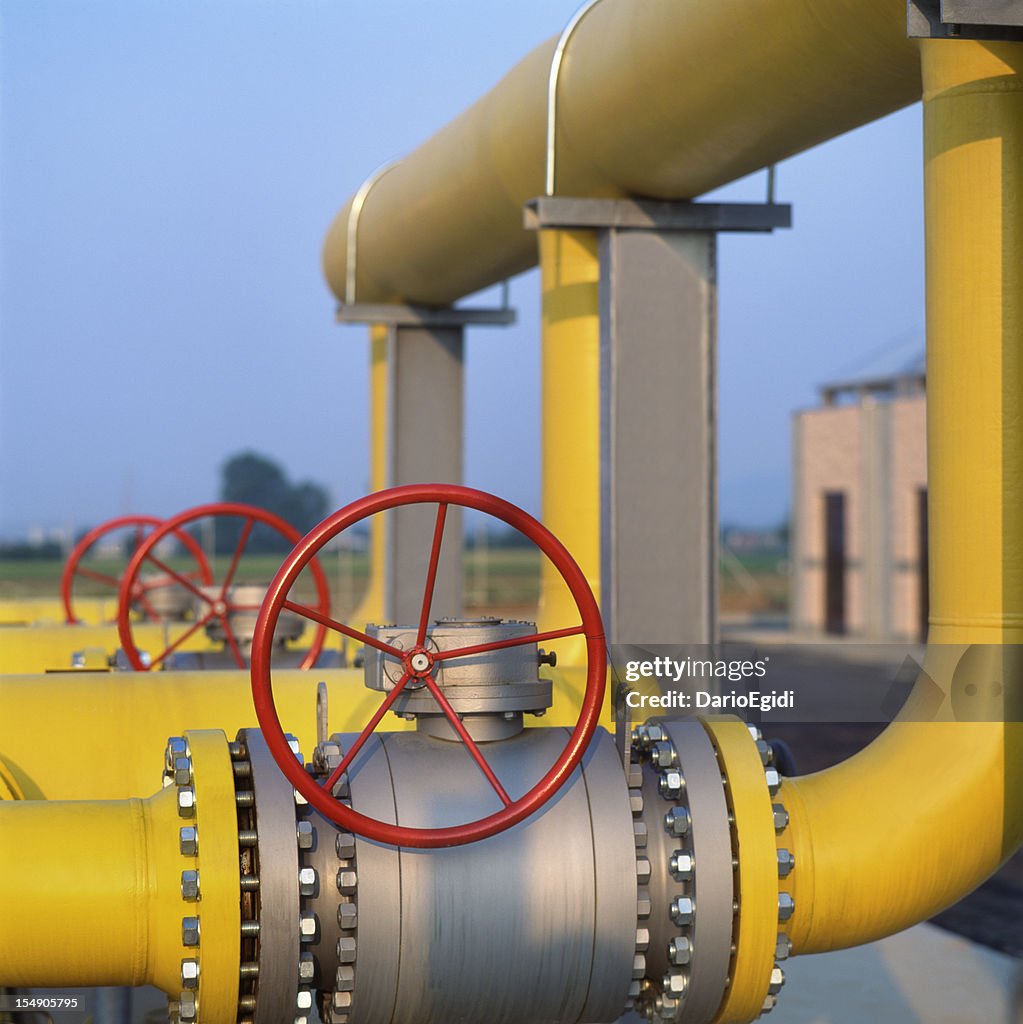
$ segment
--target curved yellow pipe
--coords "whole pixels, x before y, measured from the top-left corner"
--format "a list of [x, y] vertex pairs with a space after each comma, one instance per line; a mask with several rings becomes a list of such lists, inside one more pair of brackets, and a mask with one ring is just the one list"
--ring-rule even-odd
[[[780, 796], [791, 813], [796, 868], [790, 879], [797, 909], [789, 930], [797, 953], [812, 953], [874, 940], [928, 917], [978, 885], [1023, 841], [1023, 730], [1018, 712], [1023, 693], [1018, 646], [1023, 640], [1023, 262], [1023, 44], [956, 41], [923, 41], [928, 348], [928, 410], [931, 624], [925, 671], [901, 717], [864, 751], [829, 771], [784, 782]], [[1003, 686], [999, 697], [982, 693], [997, 681]], [[1007, 725], [995, 719], [1002, 715], [1017, 719]]]
[[[604, 3], [593, 9], [574, 33], [562, 67], [558, 93], [557, 149], [559, 193], [567, 195], [641, 195], [665, 198], [690, 198], [905, 106], [921, 96], [917, 48], [905, 38], [904, 0], [715, 0], [646, 0], [642, 3]], [[522, 227], [522, 204], [544, 190], [547, 82], [555, 37], [521, 60], [495, 88], [376, 182], [359, 218], [356, 291], [361, 302], [402, 300], [440, 306], [526, 269], [537, 261], [533, 239]], [[331, 226], [324, 247], [324, 272], [336, 296], [344, 299], [349, 201]]]

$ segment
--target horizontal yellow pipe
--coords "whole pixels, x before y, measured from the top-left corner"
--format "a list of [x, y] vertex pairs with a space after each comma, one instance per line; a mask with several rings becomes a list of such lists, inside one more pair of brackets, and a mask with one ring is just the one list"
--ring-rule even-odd
[[[940, 910], [976, 886], [1023, 842], [1023, 726], [1018, 723], [1023, 687], [1018, 648], [997, 646], [1023, 643], [1023, 207], [1023, 129], [1023, 43], [922, 42], [925, 91], [925, 195], [927, 227], [928, 409], [931, 626], [925, 671], [903, 715], [863, 752], [829, 771], [785, 782], [780, 795], [791, 812], [796, 869], [790, 878], [797, 909], [790, 929], [796, 952], [810, 953], [862, 943], [895, 932]], [[1002, 714], [1017, 720], [1010, 725], [986, 720]]]
[[[95, 673], [85, 672], [0, 677], [0, 790], [6, 773], [28, 799], [67, 800], [117, 800], [148, 793], [159, 783], [167, 738], [190, 729], [222, 730], [232, 739], [240, 728], [257, 726], [248, 674], [236, 671], [148, 673]], [[274, 671], [273, 693], [283, 726], [298, 738], [307, 757], [316, 744], [315, 697], [318, 680], [327, 683], [331, 731], [360, 731], [380, 703], [380, 693], [365, 688], [362, 670]], [[554, 671], [554, 707], [541, 719], [528, 718], [529, 724], [570, 725], [576, 721], [585, 678], [582, 669], [560, 668]], [[413, 725], [390, 714], [380, 728], [403, 731]], [[601, 723], [613, 727], [608, 694]]]
[[[173, 787], [149, 799], [106, 802], [0, 802], [0, 904], [3, 908], [3, 923], [0, 929], [0, 986], [156, 985], [173, 994], [181, 986], [174, 970], [186, 954], [181, 942], [182, 901], [173, 898], [180, 884], [181, 860], [176, 844], [179, 824]], [[162, 943], [174, 952], [163, 958], [164, 971], [154, 972], [152, 953]]]
[[[23, 598], [0, 600], [0, 625], [63, 625], [66, 620], [66, 612], [60, 598]], [[75, 612], [81, 622], [92, 625], [113, 622], [116, 618], [119, 603], [115, 595], [108, 598], [77, 598], [74, 603]]]
[[[646, 0], [642, 3], [603, 3], [593, 9], [574, 33], [561, 71], [557, 141], [558, 193], [583, 196], [629, 194], [666, 198], [690, 198], [905, 106], [921, 97], [917, 48], [906, 39], [904, 0]], [[401, 300], [441, 306], [536, 264], [535, 239], [522, 228], [522, 204], [544, 190], [548, 72], [556, 39], [552, 38], [528, 55], [495, 88], [377, 181], [366, 200], [358, 225], [357, 296], [360, 302]], [[329, 285], [340, 299], [345, 293], [349, 201], [331, 227], [324, 245], [324, 268]]]
[[[116, 625], [59, 625], [39, 624], [28, 626], [15, 625], [0, 627], [0, 674], [59, 671], [71, 669], [73, 655], [81, 651], [101, 649], [111, 656], [121, 646]], [[134, 627], [133, 636], [137, 647], [142, 651], [156, 652], [164, 650], [168, 646], [163, 629], [159, 624], [141, 623]], [[198, 651], [219, 649], [220, 645], [214, 645], [201, 630], [178, 648], [182, 651]], [[172, 638], [182, 632], [179, 625], [177, 633], [170, 634]]]

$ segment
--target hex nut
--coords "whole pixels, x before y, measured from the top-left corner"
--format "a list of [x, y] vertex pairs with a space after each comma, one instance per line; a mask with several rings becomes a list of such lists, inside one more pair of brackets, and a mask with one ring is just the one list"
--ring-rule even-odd
[[301, 953], [299, 961], [299, 979], [303, 982], [308, 982], [313, 980], [315, 975], [315, 961], [312, 953]]
[[777, 1004], [777, 997], [769, 993], [765, 998], [765, 999], [761, 1009], [761, 1015], [765, 1015], [771, 1012]]
[[773, 969], [770, 978], [768, 993], [771, 995], [776, 996], [784, 985], [785, 977], [783, 970], [776, 965]]
[[639, 927], [636, 933], [636, 949], [641, 952], [644, 952], [648, 949], [650, 941], [650, 932], [648, 928], [644, 927]]
[[662, 741], [653, 745], [651, 752], [651, 760], [658, 767], [667, 769], [677, 765], [677, 753], [673, 744], [669, 741]]
[[193, 771], [191, 758], [182, 756], [175, 759], [174, 764], [173, 775], [174, 783], [178, 785], [188, 785], [192, 780]]
[[639, 857], [636, 861], [637, 879], [639, 884], [645, 885], [649, 882], [651, 875], [651, 865], [649, 859], [645, 857]]
[[633, 823], [634, 839], [634, 843], [637, 849], [645, 849], [648, 842], [648, 828], [646, 823], [641, 820], [635, 820]]
[[691, 924], [694, 916], [694, 908], [693, 901], [690, 897], [682, 896], [677, 896], [672, 899], [670, 907], [670, 916], [674, 923], [679, 927], [683, 927]]
[[765, 777], [770, 794], [773, 796], [777, 793], [781, 785], [781, 777], [777, 769], [771, 767], [765, 768]]
[[775, 960], [783, 961], [787, 959], [791, 954], [793, 946], [791, 940], [787, 934], [780, 932], [777, 937], [775, 955]]
[[336, 967], [335, 988], [341, 991], [354, 991], [355, 974], [354, 966], [343, 964]]
[[691, 880], [694, 872], [692, 855], [683, 850], [676, 850], [671, 856], [669, 863], [669, 870], [673, 879], [678, 882], [686, 882]]
[[776, 832], [782, 832], [788, 826], [790, 818], [788, 811], [783, 804], [775, 803], [772, 807], [774, 819], [774, 825]]
[[667, 738], [665, 731], [659, 724], [654, 723], [646, 725], [647, 735], [651, 744], [657, 743]]
[[296, 1005], [299, 1010], [309, 1010], [312, 1006], [312, 993], [306, 988], [300, 988], [297, 993]]
[[632, 976], [633, 980], [640, 980], [646, 975], [646, 956], [642, 953], [637, 953], [634, 957]]
[[300, 793], [298, 789], [293, 790], [295, 804], [300, 806], [309, 804], [304, 795]]
[[200, 944], [200, 920], [198, 916], [187, 916], [182, 919], [182, 944], [187, 947], [198, 947]]
[[683, 936], [676, 936], [671, 939], [668, 944], [668, 959], [673, 965], [680, 966], [684, 966], [690, 962], [692, 950], [690, 940]]
[[679, 998], [684, 994], [688, 984], [688, 977], [685, 972], [678, 970], [673, 970], [665, 974], [663, 980], [663, 986], [666, 996], [673, 998]]
[[762, 740], [762, 733], [760, 729], [757, 725], [751, 723], [747, 723], [746, 728], [755, 742]]
[[683, 836], [690, 830], [691, 818], [688, 809], [683, 807], [673, 807], [664, 815], [664, 827], [669, 834], [676, 836]]
[[644, 807], [644, 799], [640, 790], [629, 790], [630, 808], [634, 817], [642, 814]]
[[339, 892], [344, 895], [350, 896], [355, 894], [357, 890], [357, 883], [358, 879], [356, 870], [351, 869], [342, 868], [338, 870], [336, 877], [336, 884]]
[[305, 913], [300, 916], [299, 928], [300, 934], [300, 938], [302, 942], [310, 942], [315, 939], [317, 932], [317, 920], [315, 914], [309, 913]]
[[198, 901], [200, 894], [200, 878], [198, 870], [186, 870], [181, 872], [181, 894], [183, 899], [188, 902], [194, 902]]
[[350, 930], [356, 928], [357, 924], [357, 908], [355, 903], [341, 903], [338, 908], [338, 920], [339, 926], [343, 929]]
[[789, 893], [783, 892], [778, 895], [778, 917], [781, 922], [786, 922], [793, 916], [795, 905], [794, 899]]
[[182, 986], [186, 989], [197, 989], [199, 981], [199, 961], [196, 959], [183, 959], [181, 962], [181, 976]]
[[197, 828], [193, 826], [185, 826], [180, 829], [179, 834], [179, 846], [181, 854], [187, 856], [195, 856], [198, 852], [198, 843]]
[[195, 795], [194, 790], [190, 787], [178, 788], [177, 797], [178, 814], [182, 817], [190, 818], [195, 816]]
[[334, 1012], [341, 1013], [345, 1013], [351, 1009], [353, 1002], [353, 997], [351, 992], [343, 991], [334, 991], [332, 996], [331, 1005]]
[[196, 1019], [197, 1003], [196, 995], [194, 991], [184, 990], [179, 995], [179, 1016], [182, 1021], [193, 1021]]
[[787, 848], [779, 848], [777, 852], [778, 872], [780, 878], [787, 878], [795, 866], [795, 862], [794, 855]]
[[773, 751], [770, 745], [762, 739], [756, 741], [756, 748], [762, 764], [765, 768], [773, 763]]
[[298, 873], [299, 892], [301, 896], [314, 896], [317, 885], [317, 874], [315, 869], [311, 867], [301, 867]]
[[356, 839], [353, 834], [345, 832], [338, 832], [336, 836], [336, 850], [338, 859], [351, 859], [355, 856], [356, 846]]
[[677, 799], [681, 794], [683, 788], [684, 782], [681, 772], [675, 769], [670, 769], [661, 776], [658, 783], [660, 792], [662, 796], [668, 799]]
[[652, 905], [651, 900], [648, 895], [641, 894], [637, 900], [637, 917], [642, 918], [649, 918], [652, 912]]
[[343, 936], [338, 939], [336, 950], [338, 961], [343, 964], [354, 963], [356, 959], [357, 949], [357, 943], [355, 938], [350, 936]]
[[297, 822], [296, 829], [297, 842], [299, 849], [312, 849], [314, 840], [314, 833], [312, 823], [306, 820]]
[[188, 753], [188, 749], [185, 739], [179, 736], [168, 737], [165, 755], [165, 769], [169, 772], [173, 772], [176, 760], [181, 757], [187, 757]]

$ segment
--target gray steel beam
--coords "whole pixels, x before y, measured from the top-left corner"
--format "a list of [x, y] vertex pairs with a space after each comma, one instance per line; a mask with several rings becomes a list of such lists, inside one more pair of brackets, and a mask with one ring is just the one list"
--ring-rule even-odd
[[[417, 483], [461, 483], [463, 474], [463, 368], [464, 330], [462, 326], [432, 327], [395, 325], [389, 326], [388, 451], [389, 486]], [[387, 620], [400, 624], [418, 624], [437, 510], [435, 506], [406, 506], [388, 513], [385, 603]], [[457, 509], [449, 509], [432, 605], [433, 617], [462, 615], [462, 519]]]
[[600, 248], [601, 376], [602, 602], [607, 634], [613, 642], [647, 644], [681, 643], [708, 644], [717, 641], [718, 532], [716, 450], [716, 237], [715, 233], [613, 228], [602, 232]]

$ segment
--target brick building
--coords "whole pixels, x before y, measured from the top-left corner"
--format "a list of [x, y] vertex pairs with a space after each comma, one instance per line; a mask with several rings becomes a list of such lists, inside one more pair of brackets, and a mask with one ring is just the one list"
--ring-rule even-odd
[[802, 633], [848, 634], [872, 640], [920, 640], [925, 634], [927, 615], [926, 417], [924, 359], [921, 354], [891, 372], [871, 372], [821, 386], [821, 406], [793, 414], [792, 626]]

